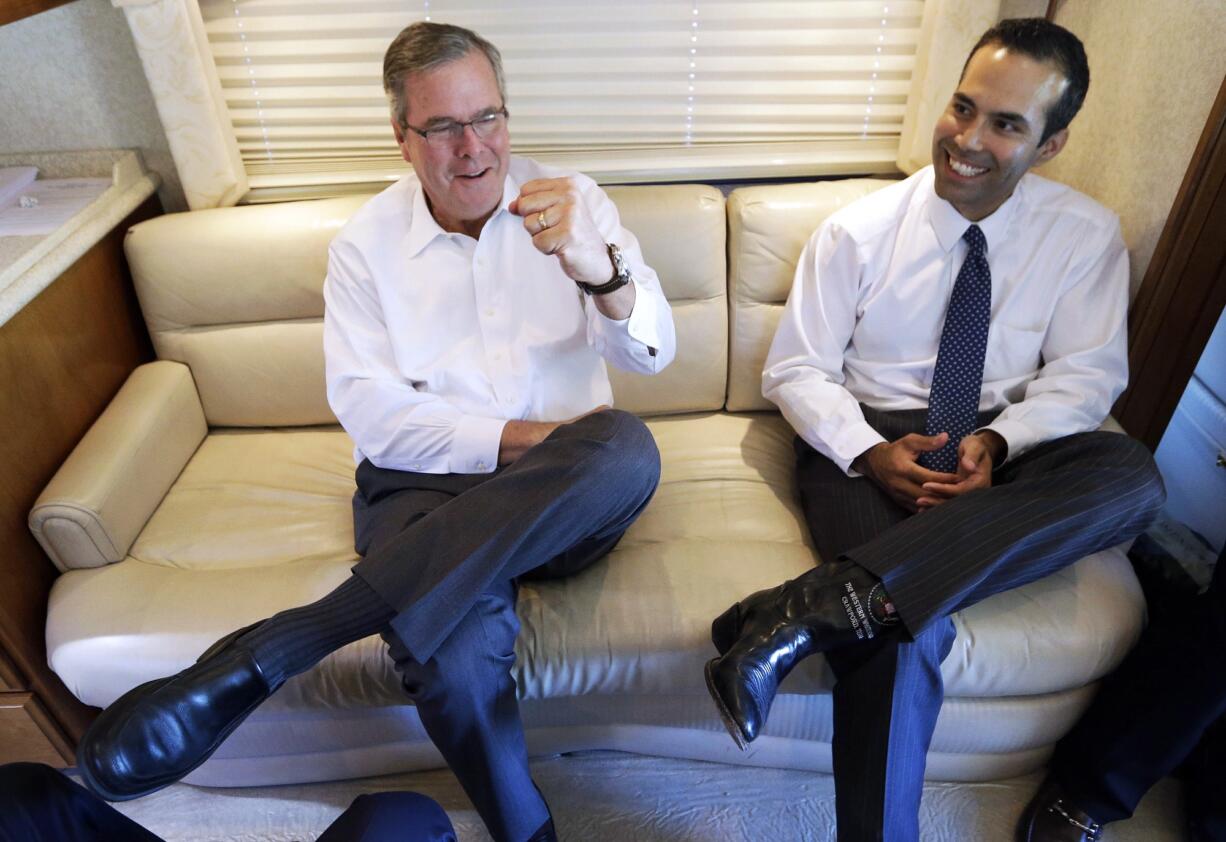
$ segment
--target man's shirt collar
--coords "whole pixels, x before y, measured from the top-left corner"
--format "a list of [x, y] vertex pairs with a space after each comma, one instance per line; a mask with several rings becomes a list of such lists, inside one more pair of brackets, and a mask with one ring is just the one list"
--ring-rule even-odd
[[939, 243], [945, 252], [950, 252], [972, 224], [978, 225], [985, 236], [989, 255], [1005, 240], [1010, 222], [1025, 200], [1024, 196], [1026, 180], [1025, 175], [1016, 186], [1011, 196], [989, 216], [974, 223], [962, 216], [952, 204], [936, 195], [934, 186], [930, 185], [930, 193], [928, 205], [930, 222]]
[[[412, 258], [416, 256], [438, 237], [448, 237], [453, 235], [442, 229], [431, 213], [424, 188], [418, 180], [412, 203], [411, 223], [405, 239], [405, 248], [407, 257]], [[520, 186], [517, 180], [513, 178], [509, 168], [505, 177], [502, 197], [498, 206], [490, 218], [490, 222], [503, 212], [508, 212], [509, 203], [519, 195]]]
[[511, 173], [511, 169], [508, 161], [507, 173], [505, 177], [502, 198], [498, 208], [491, 217], [492, 219], [502, 212], [509, 212], [509, 204], [520, 195], [521, 186]]
[[423, 185], [418, 180], [412, 201], [412, 208], [409, 227], [405, 239], [406, 256], [410, 258], [416, 257], [423, 249], [438, 237], [445, 237], [449, 234], [442, 229], [431, 213]]

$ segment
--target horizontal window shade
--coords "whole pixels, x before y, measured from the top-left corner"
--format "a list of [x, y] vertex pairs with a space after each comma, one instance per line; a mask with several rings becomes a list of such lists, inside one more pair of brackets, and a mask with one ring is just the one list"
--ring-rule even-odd
[[[892, 169], [920, 30], [923, 2], [832, 0], [785, 2], [623, 2], [594, 5], [582, 2], [342, 2], [318, 0], [200, 0], [201, 9], [239, 147], [254, 188], [360, 181], [377, 182], [405, 171], [388, 126], [389, 112], [381, 86], [382, 53], [406, 24], [428, 17], [473, 28], [498, 46], [504, 58], [513, 150], [547, 160], [585, 162], [585, 170], [608, 181], [797, 175], [843, 172], [859, 153], [866, 173]], [[772, 161], [785, 159], [794, 172], [777, 172]]]

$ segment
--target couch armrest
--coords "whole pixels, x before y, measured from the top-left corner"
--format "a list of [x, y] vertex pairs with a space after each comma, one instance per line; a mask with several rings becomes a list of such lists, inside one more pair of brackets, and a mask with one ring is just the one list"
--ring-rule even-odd
[[208, 432], [203, 412], [190, 369], [179, 363], [160, 361], [138, 366], [39, 496], [29, 516], [30, 529], [59, 570], [98, 567], [124, 559], [140, 532]]

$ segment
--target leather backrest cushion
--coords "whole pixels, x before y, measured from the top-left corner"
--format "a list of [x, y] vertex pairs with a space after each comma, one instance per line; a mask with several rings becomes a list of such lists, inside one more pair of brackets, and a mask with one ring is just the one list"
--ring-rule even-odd
[[673, 310], [678, 349], [674, 361], [659, 375], [648, 377], [608, 369], [618, 407], [640, 414], [719, 410], [724, 404], [726, 392], [727, 358], [726, 202], [722, 194], [713, 187], [697, 185], [611, 187], [606, 190], [618, 207], [623, 225], [637, 236], [648, 264], [656, 271]]
[[792, 283], [796, 263], [809, 237], [826, 218], [840, 208], [892, 182], [887, 179], [862, 178], [794, 184], [754, 186], [736, 189], [728, 197], [729, 232], [730, 358], [727, 408], [731, 412], [775, 408], [761, 396], [761, 372]]
[[[336, 422], [326, 402], [322, 346], [323, 287], [329, 242], [367, 195], [324, 200], [235, 207], [163, 216], [134, 226], [124, 244], [144, 315], [159, 357], [189, 364], [210, 426], [309, 425]], [[625, 226], [635, 233], [675, 310], [679, 350], [673, 365], [656, 378], [610, 371], [618, 406], [643, 414], [720, 409], [725, 399], [727, 364], [727, 325], [724, 198], [718, 190], [700, 184], [610, 188]]]

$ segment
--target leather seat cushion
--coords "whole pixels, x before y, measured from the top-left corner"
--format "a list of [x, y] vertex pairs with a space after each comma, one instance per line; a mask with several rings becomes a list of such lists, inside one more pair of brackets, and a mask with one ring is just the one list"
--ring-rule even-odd
[[[354, 489], [350, 439], [338, 428], [214, 430], [192, 458], [124, 561], [102, 568], [70, 571], [57, 580], [51, 598], [47, 636], [51, 666], [84, 702], [103, 706], [142, 681], [180, 670], [221, 634], [273, 612], [316, 599], [343, 580], [354, 560], [350, 500]], [[607, 559], [569, 580], [525, 583], [521, 591], [518, 679], [528, 699], [621, 694], [703, 695], [702, 663], [714, 654], [708, 637], [710, 620], [738, 598], [806, 571], [814, 560], [797, 504], [792, 468], [791, 430], [777, 414], [713, 414], [649, 419], [663, 457], [662, 481], [651, 504]], [[959, 635], [943, 668], [948, 695], [966, 697], [1025, 696], [1081, 687], [1114, 666], [1139, 633], [1143, 612], [1139, 588], [1118, 548], [1092, 556], [1051, 577], [990, 599], [956, 616]], [[293, 708], [404, 704], [380, 640], [372, 638], [345, 648], [280, 692], [273, 703]], [[823, 659], [812, 658], [784, 686], [785, 693], [823, 693], [832, 683]]]

